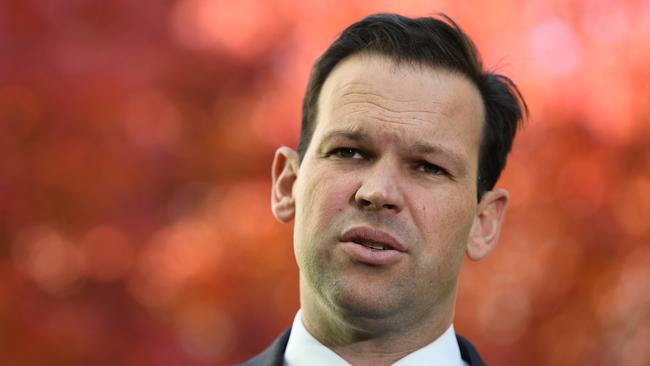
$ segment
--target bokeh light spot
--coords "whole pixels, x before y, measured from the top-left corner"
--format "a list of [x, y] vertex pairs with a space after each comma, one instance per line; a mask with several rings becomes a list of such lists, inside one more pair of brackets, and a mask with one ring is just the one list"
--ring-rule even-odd
[[219, 263], [222, 257], [224, 245], [220, 234], [214, 227], [201, 220], [187, 220], [161, 229], [153, 235], [147, 247], [141, 254], [138, 261], [138, 270], [130, 282], [129, 287], [134, 298], [146, 306], [160, 306], [170, 303], [186, 282], [199, 275], [213, 271], [219, 267]]
[[279, 15], [274, 10], [272, 2], [249, 0], [239, 0], [234, 2], [222, 1], [186, 0], [178, 2], [172, 12], [171, 21], [171, 26], [173, 33], [182, 45], [199, 50], [206, 49], [223, 49], [233, 55], [242, 59], [251, 58], [267, 45], [273, 34], [273, 29], [265, 28], [265, 19], [275, 18]]
[[15, 264], [27, 274], [41, 289], [50, 294], [58, 296], [70, 295], [74, 290], [78, 289], [82, 279], [79, 256], [75, 247], [52, 228], [47, 226], [37, 226], [25, 229], [19, 233], [14, 243], [13, 251]]
[[557, 76], [562, 76], [572, 73], [580, 63], [581, 59], [581, 46], [571, 26], [566, 22], [558, 18], [550, 18], [537, 25], [531, 32], [529, 42], [531, 54], [534, 62], [541, 71], [547, 74]]

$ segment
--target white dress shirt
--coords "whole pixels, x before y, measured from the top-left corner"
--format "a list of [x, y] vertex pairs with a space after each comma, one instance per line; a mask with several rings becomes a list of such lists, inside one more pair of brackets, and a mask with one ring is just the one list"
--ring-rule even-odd
[[[302, 312], [300, 309], [295, 317], [284, 355], [284, 366], [346, 366], [351, 365], [334, 352], [322, 344], [307, 331], [302, 321]], [[416, 366], [425, 365], [448, 366], [469, 366], [461, 359], [460, 351], [452, 324], [442, 335], [431, 343], [405, 356], [392, 365], [397, 366]]]

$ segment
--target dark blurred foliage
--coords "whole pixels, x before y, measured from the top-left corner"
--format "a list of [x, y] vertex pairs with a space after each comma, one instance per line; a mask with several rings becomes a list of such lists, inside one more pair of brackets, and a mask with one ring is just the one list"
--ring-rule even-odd
[[650, 214], [650, 1], [428, 1], [272, 0], [93, 1], [5, 0], [0, 3], [0, 356], [2, 365], [216, 365], [233, 363], [259, 351], [290, 323], [298, 307], [297, 272], [292, 252], [292, 227], [276, 223], [270, 212], [270, 165], [274, 149], [281, 144], [295, 146], [299, 128], [300, 101], [311, 64], [343, 27], [371, 12], [394, 11], [409, 15], [449, 14], [475, 39], [487, 65], [511, 76], [521, 87], [533, 114], [516, 143], [500, 186], [509, 188], [513, 200], [499, 247], [486, 261], [464, 265], [457, 309], [456, 330], [473, 340], [491, 365], [650, 365]]

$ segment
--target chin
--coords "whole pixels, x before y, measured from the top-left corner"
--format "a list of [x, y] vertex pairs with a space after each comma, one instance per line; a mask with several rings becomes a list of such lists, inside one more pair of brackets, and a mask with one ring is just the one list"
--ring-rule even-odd
[[407, 297], [400, 296], [387, 296], [386, 289], [378, 290], [370, 290], [366, 288], [347, 288], [338, 288], [331, 294], [329, 302], [337, 307], [337, 312], [350, 320], [363, 321], [364, 319], [376, 321], [382, 319], [389, 319], [394, 317], [404, 310], [404, 304], [399, 300]]

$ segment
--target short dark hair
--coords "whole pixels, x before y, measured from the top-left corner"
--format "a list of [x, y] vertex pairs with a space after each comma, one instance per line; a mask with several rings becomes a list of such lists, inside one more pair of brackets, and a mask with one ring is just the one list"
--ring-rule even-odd
[[298, 147], [299, 161], [302, 162], [311, 140], [316, 124], [318, 100], [323, 84], [336, 65], [353, 54], [364, 53], [384, 55], [398, 62], [409, 62], [438, 67], [462, 74], [474, 83], [481, 95], [485, 109], [485, 120], [480, 149], [477, 185], [478, 199], [487, 191], [493, 189], [505, 165], [518, 126], [524, 114], [529, 113], [526, 104], [516, 85], [508, 77], [489, 71], [483, 70], [482, 62], [474, 44], [453, 20], [444, 14], [440, 14], [440, 18], [426, 17], [414, 19], [395, 14], [375, 14], [367, 17], [345, 29], [341, 34], [314, 64], [303, 101], [302, 112], [302, 125]]

